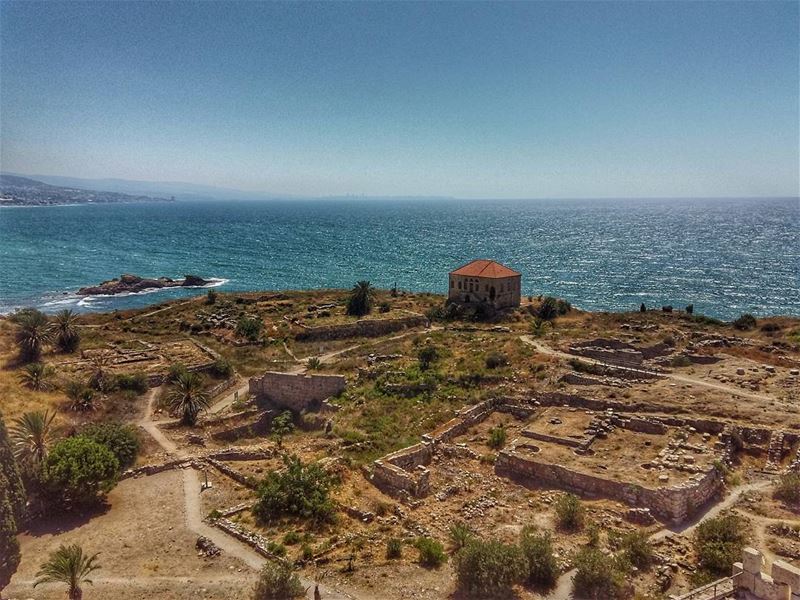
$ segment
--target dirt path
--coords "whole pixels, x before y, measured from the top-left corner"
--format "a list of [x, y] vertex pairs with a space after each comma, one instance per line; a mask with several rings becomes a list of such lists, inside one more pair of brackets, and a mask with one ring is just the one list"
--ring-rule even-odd
[[702, 387], [723, 391], [735, 396], [745, 397], [770, 402], [776, 399], [767, 395], [750, 392], [741, 389], [688, 376], [671, 373], [664, 373], [626, 367], [616, 365], [591, 358], [566, 353], [547, 346], [527, 335], [523, 335], [519, 337], [522, 342], [533, 347], [540, 353], [565, 359], [577, 359], [587, 363], [635, 372], [655, 373], [668, 379]]

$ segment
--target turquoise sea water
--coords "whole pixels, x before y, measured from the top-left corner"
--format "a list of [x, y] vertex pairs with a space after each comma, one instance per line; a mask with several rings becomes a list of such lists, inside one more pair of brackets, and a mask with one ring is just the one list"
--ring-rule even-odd
[[220, 280], [220, 290], [296, 289], [350, 286], [360, 278], [379, 286], [446, 293], [448, 271], [474, 258], [494, 258], [522, 272], [523, 294], [555, 294], [584, 309], [630, 310], [644, 302], [650, 306], [694, 304], [697, 312], [728, 319], [746, 311], [759, 315], [780, 314], [800, 315], [800, 206], [796, 199], [459, 201], [453, 200], [304, 200], [257, 202], [193, 202], [0, 209], [0, 313], [28, 305], [51, 311], [68, 306], [83, 310], [105, 310], [143, 306], [206, 290], [169, 290], [122, 297], [77, 298], [75, 290], [127, 272], [148, 276], [180, 277], [186, 272]]

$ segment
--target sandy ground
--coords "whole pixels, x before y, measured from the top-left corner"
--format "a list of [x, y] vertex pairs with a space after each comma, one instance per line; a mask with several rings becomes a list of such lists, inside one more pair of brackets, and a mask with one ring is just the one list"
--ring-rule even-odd
[[123, 480], [108, 496], [108, 509], [90, 519], [55, 518], [37, 525], [36, 530], [20, 535], [22, 561], [10, 584], [2, 594], [5, 599], [64, 599], [65, 586], [50, 583], [32, 589], [32, 583], [41, 562], [61, 544], [79, 543], [87, 552], [100, 552], [98, 562], [102, 568], [94, 573], [94, 585], [84, 587], [84, 598], [130, 599], [149, 598], [179, 599], [198, 598], [216, 599], [244, 597], [255, 582], [255, 571], [239, 560], [224, 552], [213, 559], [198, 556], [194, 548], [197, 537], [184, 524], [184, 472], [170, 471], [144, 478]]

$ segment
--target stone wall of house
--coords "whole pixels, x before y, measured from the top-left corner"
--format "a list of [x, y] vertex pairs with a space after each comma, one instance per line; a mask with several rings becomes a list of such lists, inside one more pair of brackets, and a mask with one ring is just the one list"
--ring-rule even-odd
[[339, 375], [311, 375], [277, 372], [266, 372], [263, 376], [250, 378], [249, 389], [251, 396], [260, 401], [265, 401], [278, 408], [285, 408], [297, 412], [304, 410], [319, 408], [324, 400], [337, 395], [345, 389], [346, 381], [344, 377]]
[[529, 456], [518, 453], [512, 448], [500, 452], [495, 463], [495, 472], [499, 475], [524, 482], [531, 482], [557, 487], [592, 497], [602, 497], [617, 500], [632, 506], [649, 508], [655, 514], [671, 522], [680, 523], [690, 517], [722, 489], [723, 481], [717, 470], [712, 468], [704, 473], [699, 473], [686, 482], [672, 486], [654, 489], [631, 483], [625, 483], [573, 470], [563, 466], [533, 459]]
[[446, 442], [465, 433], [470, 428], [486, 419], [496, 408], [501, 402], [497, 399], [491, 399], [479, 403], [475, 405], [461, 409], [456, 417], [440, 426], [430, 433], [422, 436], [424, 441], [436, 443]]
[[362, 319], [352, 323], [311, 327], [299, 324], [294, 324], [301, 329], [295, 335], [295, 339], [299, 341], [310, 341], [342, 339], [356, 337], [377, 337], [405, 329], [416, 327], [428, 326], [428, 319], [423, 315], [413, 314], [406, 317], [390, 319]]

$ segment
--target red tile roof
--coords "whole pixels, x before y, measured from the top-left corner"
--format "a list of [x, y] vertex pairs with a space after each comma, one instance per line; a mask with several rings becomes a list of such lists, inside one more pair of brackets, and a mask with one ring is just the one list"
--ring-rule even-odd
[[473, 277], [494, 278], [503, 278], [521, 275], [519, 273], [501, 264], [491, 260], [479, 259], [471, 262], [451, 272], [450, 275], [455, 275]]

